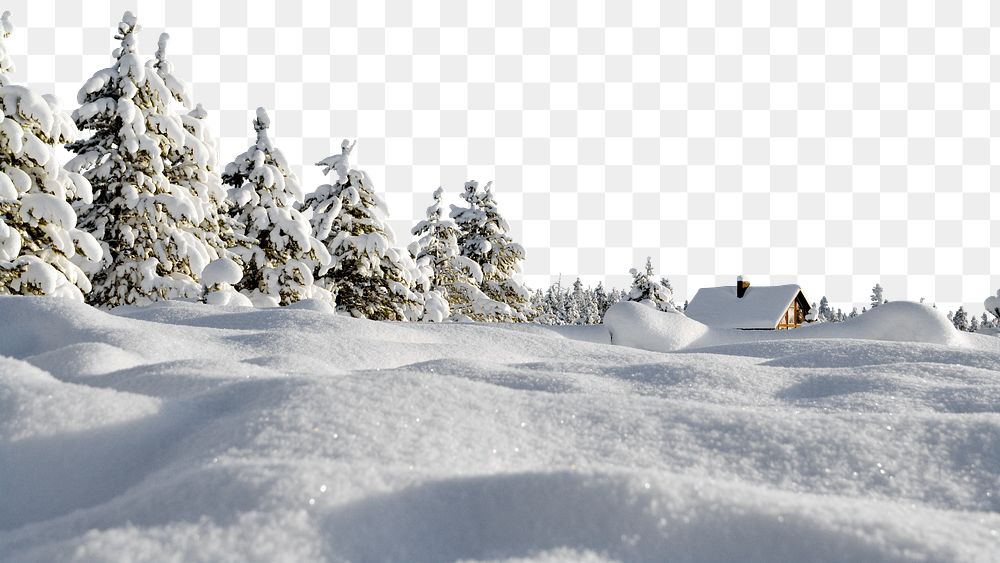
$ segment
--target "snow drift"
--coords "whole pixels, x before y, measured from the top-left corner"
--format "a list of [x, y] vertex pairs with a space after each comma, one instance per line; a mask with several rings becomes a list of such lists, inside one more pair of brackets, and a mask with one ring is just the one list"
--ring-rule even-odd
[[[920, 343], [838, 337], [822, 326], [792, 332], [800, 336], [710, 330], [683, 317], [629, 304], [614, 309], [607, 329], [617, 342], [654, 345], [662, 335], [685, 352], [668, 354], [593, 342], [599, 329], [565, 333], [534, 326], [379, 323], [335, 315], [318, 304], [263, 310], [172, 302], [105, 312], [65, 300], [4, 296], [0, 305], [0, 560], [16, 561], [316, 561], [586, 560], [676, 561], [996, 561], [1000, 530], [1000, 352], [993, 337], [942, 339], [934, 327], [908, 334]], [[866, 336], [886, 335], [877, 321], [924, 312], [889, 303], [859, 325]]]
[[884, 304], [862, 315], [844, 322], [807, 325], [795, 330], [767, 331], [749, 331], [734, 329], [709, 327], [681, 314], [661, 312], [634, 302], [622, 302], [611, 307], [604, 318], [613, 343], [649, 350], [667, 352], [690, 348], [737, 343], [810, 339], [857, 339], [937, 344], [949, 346], [967, 346], [978, 337], [959, 332], [942, 312], [918, 303], [899, 301]]

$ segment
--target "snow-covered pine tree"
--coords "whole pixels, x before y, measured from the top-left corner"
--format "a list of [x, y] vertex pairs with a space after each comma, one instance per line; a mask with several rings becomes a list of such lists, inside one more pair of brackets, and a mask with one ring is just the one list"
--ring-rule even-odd
[[253, 125], [256, 132], [256, 142], [226, 166], [221, 180], [229, 187], [230, 213], [245, 230], [242, 234], [253, 244], [235, 247], [233, 251], [240, 256], [245, 273], [236, 287], [260, 307], [286, 305], [306, 298], [333, 301], [330, 292], [314, 283], [314, 270], [330, 264], [330, 257], [324, 245], [315, 239], [309, 222], [295, 207], [302, 202], [302, 192], [282, 153], [273, 144], [268, 134], [270, 120], [264, 108], [258, 108]]
[[387, 221], [387, 210], [384, 202], [376, 193], [369, 176], [362, 170], [354, 169], [350, 163], [350, 155], [355, 145], [344, 139], [341, 153], [318, 162], [325, 174], [335, 171], [338, 177], [333, 183], [322, 185], [304, 201], [302, 210], [311, 220], [314, 235], [322, 244], [331, 257], [329, 265], [317, 269], [317, 281], [336, 295], [337, 308], [354, 316], [380, 320], [415, 321], [420, 319], [424, 311], [424, 293], [430, 290], [431, 282], [405, 250], [394, 247], [394, 235]]
[[492, 320], [503, 321], [527, 321], [534, 315], [530, 305], [528, 290], [514, 276], [521, 270], [521, 262], [525, 256], [524, 248], [510, 238], [508, 222], [500, 215], [492, 190], [492, 182], [487, 183], [480, 191], [478, 181], [467, 181], [462, 196], [469, 207], [451, 206], [451, 217], [459, 228], [460, 234], [458, 242], [462, 255], [476, 262], [484, 273], [480, 288], [489, 298], [506, 305], [505, 309], [496, 311]]
[[993, 328], [996, 326], [989, 315], [985, 311], [981, 316], [980, 323], [980, 327], [985, 329], [989, 328]]
[[826, 322], [830, 322], [834, 321], [834, 313], [832, 309], [829, 304], [827, 297], [823, 296], [819, 304], [818, 311], [818, 316], [821, 321]]
[[432, 291], [440, 293], [447, 301], [451, 317], [455, 320], [488, 320], [494, 311], [503, 310], [505, 305], [488, 297], [480, 288], [483, 278], [482, 270], [476, 262], [462, 255], [458, 243], [460, 233], [454, 222], [444, 216], [443, 198], [443, 186], [433, 192], [433, 204], [427, 208], [427, 217], [412, 228], [412, 235], [420, 237], [409, 246], [410, 253], [416, 261], [418, 266], [427, 270]]
[[599, 317], [603, 317], [603, 313], [607, 310], [608, 304], [609, 296], [603, 285], [603, 281], [598, 283], [594, 290], [594, 298]]
[[77, 216], [69, 202], [90, 203], [91, 187], [84, 177], [61, 168], [56, 153], [56, 146], [73, 140], [80, 134], [69, 117], [59, 109], [53, 96], [38, 96], [26, 87], [11, 84], [6, 75], [15, 70], [3, 42], [13, 32], [9, 12], [4, 12], [0, 18], [0, 294], [26, 294], [60, 296], [80, 300], [91, 287], [87, 277], [73, 259], [95, 262], [101, 258], [100, 244], [88, 233], [77, 228]]
[[969, 331], [969, 325], [968, 316], [963, 306], [960, 306], [951, 318], [955, 328], [961, 331]]
[[859, 314], [856, 305], [848, 315], [848, 318], [853, 318], [857, 317]]
[[580, 324], [597, 324], [601, 321], [595, 293], [595, 290], [588, 288], [581, 291], [579, 296], [580, 320]]
[[885, 302], [883, 295], [883, 289], [879, 283], [876, 283], [872, 290], [872, 294], [870, 297], [871, 307], [869, 308], [873, 309]]
[[980, 328], [980, 324], [978, 318], [973, 315], [970, 315], [969, 320], [969, 325], [968, 332], [978, 332]]
[[531, 322], [541, 324], [555, 324], [554, 319], [547, 309], [545, 297], [546, 294], [540, 289], [536, 289], [531, 292], [530, 303], [535, 315]]
[[185, 131], [180, 119], [166, 107], [173, 95], [152, 65], [144, 66], [135, 51], [136, 37], [139, 27], [134, 16], [126, 11], [115, 35], [122, 45], [113, 52], [114, 61], [111, 67], [98, 71], [84, 85], [77, 96], [81, 107], [72, 113], [78, 128], [94, 131], [90, 137], [68, 144], [67, 148], [77, 154], [67, 165], [67, 169], [82, 173], [93, 187], [93, 204], [78, 206], [81, 227], [92, 232], [102, 242], [103, 256], [100, 269], [92, 274], [93, 291], [87, 296], [90, 303], [106, 307], [174, 298], [195, 298], [201, 295], [200, 272], [213, 256], [202, 238], [193, 234], [201, 217], [200, 207], [187, 189], [171, 184], [164, 172], [172, 165], [169, 156], [174, 147], [184, 143]]
[[585, 305], [584, 291], [581, 279], [577, 278], [572, 285], [572, 289], [568, 291], [566, 302], [566, 324], [587, 324], [583, 310]]
[[169, 34], [161, 33], [153, 67], [181, 107], [176, 111], [170, 103], [167, 108], [177, 114], [184, 128], [183, 143], [174, 143], [169, 147], [167, 157], [171, 164], [163, 172], [172, 184], [188, 189], [197, 208], [197, 216], [192, 221], [194, 228], [191, 233], [205, 242], [213, 259], [222, 257], [239, 258], [227, 249], [249, 242], [239, 238], [244, 227], [228, 214], [230, 203], [227, 197], [227, 191], [222, 184], [217, 155], [216, 142], [205, 121], [208, 113], [200, 103], [193, 107], [188, 85], [174, 74], [173, 64], [165, 57]]
[[648, 257], [643, 271], [634, 268], [629, 271], [634, 280], [628, 294], [628, 300], [637, 302], [650, 301], [657, 309], [665, 311], [677, 311], [672, 302], [673, 296], [672, 291], [659, 282], [655, 281], [651, 257]]
[[556, 324], [562, 325], [567, 323], [567, 293], [564, 289], [561, 283], [561, 274], [556, 283], [552, 285], [547, 293], [547, 300], [548, 308], [555, 317]]

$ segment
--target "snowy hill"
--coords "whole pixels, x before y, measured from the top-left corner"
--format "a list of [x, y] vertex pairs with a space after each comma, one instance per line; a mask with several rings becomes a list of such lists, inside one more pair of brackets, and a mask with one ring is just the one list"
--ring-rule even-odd
[[0, 296], [0, 560], [368, 561], [535, 560], [722, 561], [1000, 561], [1000, 338], [957, 333], [920, 304], [890, 303], [846, 324], [813, 326], [786, 333], [721, 331], [632, 303], [613, 308], [606, 327], [380, 323], [334, 315], [313, 301], [279, 309], [253, 310], [171, 302], [105, 313], [67, 300]]

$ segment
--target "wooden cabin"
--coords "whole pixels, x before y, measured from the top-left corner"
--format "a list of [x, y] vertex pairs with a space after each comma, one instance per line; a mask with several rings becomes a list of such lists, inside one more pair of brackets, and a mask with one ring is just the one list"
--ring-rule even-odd
[[793, 284], [773, 286], [752, 286], [739, 276], [735, 285], [699, 289], [685, 310], [685, 315], [710, 327], [750, 330], [773, 330], [797, 328], [804, 324], [811, 307], [798, 285]]

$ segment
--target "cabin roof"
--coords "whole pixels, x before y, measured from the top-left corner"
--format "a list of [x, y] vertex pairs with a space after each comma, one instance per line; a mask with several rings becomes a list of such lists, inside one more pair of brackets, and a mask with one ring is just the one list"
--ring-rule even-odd
[[[786, 311], [801, 293], [801, 287], [795, 284], [771, 286], [749, 286], [742, 298], [737, 298], [735, 285], [704, 288], [699, 289], [684, 311], [687, 316], [709, 326], [721, 328], [756, 329], [774, 329]], [[804, 313], [809, 309], [808, 303], [803, 295]]]

